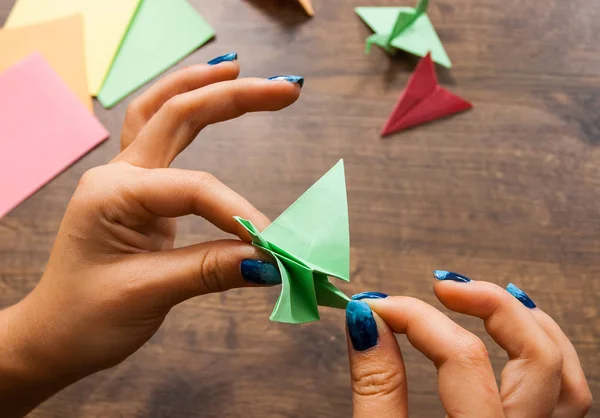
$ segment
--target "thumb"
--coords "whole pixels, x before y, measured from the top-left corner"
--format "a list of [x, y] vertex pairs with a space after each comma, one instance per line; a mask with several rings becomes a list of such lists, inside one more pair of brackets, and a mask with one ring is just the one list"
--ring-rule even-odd
[[190, 298], [203, 294], [221, 292], [234, 288], [281, 284], [281, 276], [273, 261], [264, 253], [251, 245], [237, 240], [219, 240], [171, 250], [136, 255], [128, 260], [136, 272], [135, 277], [144, 277], [139, 282], [144, 293], [149, 293], [167, 304], [169, 308]]
[[346, 312], [347, 336], [353, 396], [353, 418], [365, 418], [394, 417], [404, 418], [408, 417], [406, 372], [401, 352], [393, 332], [387, 324], [375, 313], [371, 309], [369, 305], [360, 299], [385, 296], [386, 295], [369, 292], [353, 296], [353, 300], [347, 305]]

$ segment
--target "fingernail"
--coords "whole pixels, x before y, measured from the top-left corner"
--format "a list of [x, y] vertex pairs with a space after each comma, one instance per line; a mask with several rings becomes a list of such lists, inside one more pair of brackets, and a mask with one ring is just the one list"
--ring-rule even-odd
[[260, 260], [247, 259], [242, 261], [241, 266], [241, 276], [247, 281], [255, 284], [266, 285], [276, 285], [282, 282], [280, 274], [276, 266], [268, 262]]
[[526, 307], [531, 309], [536, 308], [536, 305], [528, 295], [519, 288], [513, 284], [509, 283], [506, 290], [517, 299]]
[[370, 349], [378, 344], [378, 335], [377, 326], [371, 308], [365, 302], [359, 301], [350, 301], [346, 308], [346, 323], [353, 348], [357, 351], [364, 351]]
[[377, 292], [362, 292], [352, 296], [352, 300], [373, 299], [381, 299], [389, 297], [387, 296], [389, 295], [383, 293]]
[[440, 281], [444, 281], [448, 280], [457, 282], [466, 283], [470, 282], [472, 280], [467, 277], [456, 273], [455, 273], [443, 270], [434, 270], [434, 275], [436, 279]]
[[236, 61], [238, 56], [236, 52], [230, 52], [232, 53], [225, 54], [218, 57], [214, 58], [206, 63], [209, 65], [216, 65], [220, 63], [225, 62]]
[[302, 88], [304, 84], [304, 78], [300, 76], [290, 75], [281, 75], [277, 76], [269, 77], [268, 80], [272, 80], [276, 81], [278, 80], [282, 80], [297, 84]]

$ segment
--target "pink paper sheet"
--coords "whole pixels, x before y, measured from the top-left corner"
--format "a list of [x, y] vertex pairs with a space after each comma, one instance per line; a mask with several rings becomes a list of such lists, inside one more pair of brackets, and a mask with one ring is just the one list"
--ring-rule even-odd
[[6, 214], [81, 157], [108, 137], [108, 132], [71, 91], [67, 85], [54, 71], [41, 55], [36, 53], [0, 74], [0, 218]]

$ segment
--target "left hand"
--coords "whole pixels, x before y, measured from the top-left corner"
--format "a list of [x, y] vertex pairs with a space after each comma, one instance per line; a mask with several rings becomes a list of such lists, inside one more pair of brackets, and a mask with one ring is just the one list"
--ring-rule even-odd
[[[225, 62], [214, 66], [202, 65], [189, 67], [166, 77], [130, 104], [122, 133], [122, 152], [109, 164], [89, 170], [82, 178], [64, 216], [47, 267], [39, 284], [24, 300], [0, 313], [0, 365], [0, 409], [9, 416], [21, 414], [61, 388], [91, 373], [117, 364], [135, 351], [155, 333], [173, 306], [194, 296], [252, 285], [242, 273], [240, 266], [245, 259], [259, 265], [265, 255], [253, 247], [245, 230], [233, 218], [234, 214], [249, 219], [262, 230], [270, 221], [247, 201], [208, 173], [167, 168], [177, 156], [185, 149], [205, 126], [240, 116], [247, 112], [279, 110], [297, 101], [301, 86], [284, 80], [236, 79], [240, 70], [237, 62]], [[189, 214], [202, 217], [224, 231], [242, 239], [206, 242], [174, 250], [175, 218]], [[271, 273], [279, 277], [276, 268], [269, 264]]]

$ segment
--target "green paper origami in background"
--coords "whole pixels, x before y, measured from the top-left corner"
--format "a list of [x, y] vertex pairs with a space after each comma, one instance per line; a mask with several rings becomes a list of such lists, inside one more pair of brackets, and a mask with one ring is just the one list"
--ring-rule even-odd
[[445, 67], [451, 68], [452, 64], [426, 12], [430, 0], [420, 0], [416, 8], [402, 7], [359, 7], [354, 10], [359, 16], [375, 33], [366, 40], [366, 52], [370, 51], [372, 44], [376, 44], [391, 53], [396, 49], [400, 49], [421, 57], [425, 56], [431, 51], [432, 60]]
[[348, 282], [350, 274], [350, 255], [348, 211], [343, 159], [337, 164], [308, 190], [290, 207], [262, 232], [258, 231], [251, 222], [237, 217], [236, 220], [244, 226], [251, 236], [254, 245], [272, 255], [276, 260], [282, 279], [281, 293], [270, 318], [273, 321], [288, 323], [304, 323], [319, 319], [318, 305], [344, 309], [350, 299], [330, 282], [328, 276], [332, 276]]
[[119, 50], [108, 75], [98, 95], [98, 100], [106, 107], [112, 107], [119, 101], [181, 60], [205, 43], [214, 36], [214, 31], [211, 27], [186, 0], [142, 0], [138, 10]]

